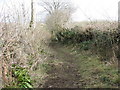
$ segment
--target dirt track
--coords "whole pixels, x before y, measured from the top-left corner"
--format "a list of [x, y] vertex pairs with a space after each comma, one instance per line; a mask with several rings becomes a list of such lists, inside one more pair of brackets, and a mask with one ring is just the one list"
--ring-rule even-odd
[[50, 64], [51, 68], [51, 69], [48, 73], [48, 75], [50, 76], [46, 77], [45, 82], [42, 86], [44, 88], [78, 88], [83, 87], [85, 83], [82, 81], [80, 73], [78, 71], [77, 63], [76, 60], [77, 62], [77, 57], [74, 57], [76, 56], [70, 54], [65, 47], [55, 44], [52, 44], [50, 45], [51, 49], [55, 52], [53, 53], [54, 55], [55, 57], [53, 59], [57, 58], [58, 62], [57, 64]]

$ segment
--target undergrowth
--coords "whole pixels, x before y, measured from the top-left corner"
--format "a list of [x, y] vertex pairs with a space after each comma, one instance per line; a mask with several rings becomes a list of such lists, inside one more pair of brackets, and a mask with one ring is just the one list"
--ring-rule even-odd
[[[108, 28], [108, 31], [97, 30], [92, 28], [87, 28], [87, 29], [83, 31], [81, 30], [82, 31], [78, 30], [80, 31], [77, 30], [77, 31], [73, 29], [64, 29], [60, 31], [57, 32], [55, 36], [52, 40], [53, 42], [57, 42], [62, 44], [71, 45], [69, 44], [77, 45], [78, 47], [78, 44], [80, 48], [86, 50], [90, 50], [94, 53], [95, 53], [100, 57], [102, 61], [108, 62], [110, 61], [112, 63], [116, 63], [117, 65], [117, 57], [118, 47], [118, 43], [120, 38], [119, 37], [119, 33], [118, 35], [117, 29], [109, 30]], [[112, 52], [109, 52], [110, 51]]]
[[12, 67], [12, 76], [14, 80], [13, 81], [12, 83], [11, 81], [12, 85], [13, 86], [6, 86], [6, 88], [33, 88], [32, 83], [32, 81], [29, 74], [28, 75], [28, 70], [26, 68], [19, 66], [15, 64], [13, 64]]
[[81, 81], [85, 83], [83, 87], [90, 88], [118, 88], [118, 87], [120, 80], [118, 70], [118, 66], [112, 65], [114, 64], [108, 65], [110, 64], [105, 64], [105, 63], [100, 61], [100, 58], [96, 55], [98, 54], [95, 54], [89, 50], [86, 51], [86, 50], [80, 48], [79, 50], [79, 45], [77, 46], [71, 45], [73, 46], [67, 46], [68, 53], [69, 51], [72, 55], [76, 56], [77, 55], [76, 63], [78, 67], [78, 69], [81, 75], [82, 80]]

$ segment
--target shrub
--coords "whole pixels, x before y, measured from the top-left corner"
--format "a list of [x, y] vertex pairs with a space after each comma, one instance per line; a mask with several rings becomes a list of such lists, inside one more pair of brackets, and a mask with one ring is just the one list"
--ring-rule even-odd
[[80, 43], [84, 41], [88, 41], [93, 39], [93, 34], [89, 31], [80, 32], [68, 29], [64, 29], [61, 31], [57, 32], [54, 39], [52, 40], [56, 41], [55, 40], [59, 42], [66, 43], [72, 43], [76, 44]]
[[91, 44], [92, 46], [93, 41], [85, 41], [81, 43], [80, 44], [80, 49], [86, 50], [90, 50], [91, 48]]
[[101, 31], [97, 31], [96, 33], [95, 31], [94, 42], [94, 46], [93, 50], [94, 48], [96, 53], [97, 51], [97, 53], [103, 62], [104, 61], [110, 61], [111, 58], [115, 58], [114, 59], [116, 58], [116, 53], [117, 39], [118, 39], [117, 36], [117, 32], [113, 31], [103, 31], [105, 32]]
[[[79, 44], [81, 49], [86, 50], [90, 49], [94, 52], [98, 54], [98, 55], [102, 61], [108, 61], [112, 60], [112, 64], [114, 62], [116, 62], [117, 46], [120, 39], [120, 38], [119, 34], [118, 34], [116, 29], [106, 31], [98, 30], [91, 28], [86, 28], [86, 30], [82, 31], [83, 30], [79, 31], [81, 30], [77, 31], [79, 30], [74, 30], [74, 28], [70, 29], [67, 29], [63, 28], [63, 30], [59, 31], [56, 33], [54, 39], [53, 37], [53, 41], [55, 41], [65, 44]], [[92, 45], [94, 46], [91, 46]], [[110, 51], [112, 52], [109, 52]]]

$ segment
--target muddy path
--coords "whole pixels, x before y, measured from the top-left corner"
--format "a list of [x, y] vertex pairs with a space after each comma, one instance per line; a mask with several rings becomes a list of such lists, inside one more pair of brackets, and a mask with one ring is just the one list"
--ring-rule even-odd
[[58, 63], [54, 64], [56, 63], [50, 64], [51, 68], [49, 72], [47, 74], [50, 76], [46, 77], [45, 82], [42, 86], [39, 87], [48, 88], [78, 88], [83, 87], [85, 83], [82, 80], [82, 78], [78, 70], [77, 64], [77, 60], [78, 58], [73, 55], [70, 54], [69, 50], [65, 47], [61, 46], [63, 45], [55, 44], [50, 44], [50, 47], [52, 51], [55, 51], [53, 52], [54, 56], [53, 59], [57, 59], [58, 61]]

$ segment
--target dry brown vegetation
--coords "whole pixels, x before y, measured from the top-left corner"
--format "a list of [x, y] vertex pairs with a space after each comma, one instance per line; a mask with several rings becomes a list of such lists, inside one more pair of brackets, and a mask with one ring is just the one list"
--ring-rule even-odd
[[[22, 25], [14, 24], [6, 24], [6, 23], [1, 25], [0, 33], [1, 35], [0, 44], [1, 54], [0, 52], [2, 59], [1, 57], [2, 65], [2, 69], [3, 67], [2, 73], [3, 71], [3, 76], [4, 84], [5, 86], [11, 84], [11, 81], [12, 79], [10, 74], [12, 72], [10, 71], [12, 67], [11, 67], [15, 62], [19, 67], [19, 65], [23, 67], [30, 68], [28, 65], [28, 62], [32, 59], [27, 57], [34, 57], [33, 61], [31, 62], [37, 63], [42, 61], [42, 56], [39, 54], [42, 49], [46, 47], [45, 45], [47, 44], [49, 39], [50, 39], [50, 35], [48, 31], [46, 30], [44, 25], [40, 24], [37, 25], [37, 28], [33, 29], [35, 30], [30, 30], [21, 26]], [[30, 67], [32, 68], [34, 65], [34, 64]], [[9, 75], [9, 77], [6, 76]]]
[[85, 21], [81, 22], [76, 22], [70, 23], [72, 24], [68, 27], [79, 29], [77, 30], [86, 30], [87, 28], [91, 28], [95, 30], [107, 31], [116, 29], [118, 26], [118, 22], [114, 21]]

